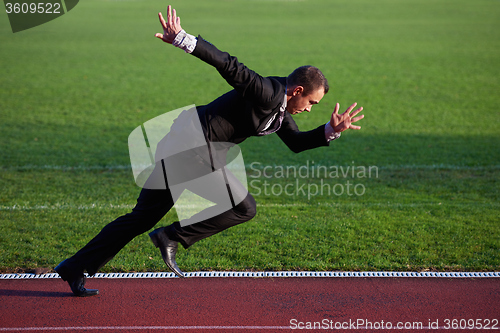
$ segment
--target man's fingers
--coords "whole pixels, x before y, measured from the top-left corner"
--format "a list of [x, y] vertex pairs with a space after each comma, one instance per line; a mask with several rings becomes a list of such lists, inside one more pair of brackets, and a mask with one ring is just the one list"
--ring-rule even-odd
[[360, 126], [352, 125], [348, 128], [356, 130], [358, 130], [362, 128]]
[[171, 25], [172, 21], [172, 9], [171, 5], [168, 5], [167, 10], [167, 21], [169, 26]]
[[340, 107], [339, 103], [336, 103], [333, 113], [334, 114], [338, 114], [339, 108]]
[[355, 103], [351, 105], [344, 113], [345, 114], [349, 114], [354, 108], [357, 104], [358, 103]]
[[164, 29], [166, 28], [166, 23], [163, 17], [161, 12], [159, 12], [159, 19], [161, 24]]
[[169, 29], [175, 31], [177, 27], [180, 27], [180, 17], [178, 17], [175, 9], [173, 9], [171, 5], [168, 5], [167, 12], [168, 10], [167, 17], [167, 21], [163, 20], [162, 24], [163, 24], [164, 29]]
[[335, 119], [338, 114], [339, 107], [339, 103], [336, 103], [334, 110], [331, 116], [330, 121], [331, 125], [334, 126], [336, 125]]
[[[164, 29], [166, 28], [166, 24], [161, 12], [159, 12], [158, 15], [159, 19], [161, 24]], [[156, 32], [155, 37], [162, 39], [163, 38], [163, 34], [159, 33], [157, 33]]]
[[357, 122], [358, 121], [364, 118], [364, 115], [362, 115], [351, 119], [351, 123]]
[[354, 111], [354, 112], [348, 115], [352, 118], [353, 118], [363, 110], [363, 109], [361, 106], [360, 108]]
[[354, 117], [355, 116], [363, 110], [363, 107], [360, 107], [351, 114], [351, 117]]

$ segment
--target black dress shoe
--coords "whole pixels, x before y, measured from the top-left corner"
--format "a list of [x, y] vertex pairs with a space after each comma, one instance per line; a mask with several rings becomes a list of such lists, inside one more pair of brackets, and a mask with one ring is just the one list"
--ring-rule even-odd
[[66, 281], [68, 282], [72, 291], [75, 296], [82, 297], [94, 296], [99, 294], [99, 291], [96, 289], [86, 289], [84, 286], [86, 281], [86, 277], [83, 275], [72, 280], [70, 280]]
[[86, 289], [84, 286], [86, 281], [86, 277], [84, 276], [83, 272], [75, 272], [70, 270], [67, 265], [66, 260], [57, 265], [54, 270], [59, 274], [62, 279], [68, 283], [74, 295], [80, 297], [85, 297], [98, 295], [99, 291], [95, 289]]
[[162, 257], [164, 261], [171, 271], [173, 271], [176, 275], [180, 277], [184, 277], [184, 273], [180, 270], [175, 260], [175, 258], [178, 246], [178, 242], [171, 240], [167, 235], [164, 228], [159, 228], [150, 233], [149, 235], [155, 247], [159, 248], [161, 252]]

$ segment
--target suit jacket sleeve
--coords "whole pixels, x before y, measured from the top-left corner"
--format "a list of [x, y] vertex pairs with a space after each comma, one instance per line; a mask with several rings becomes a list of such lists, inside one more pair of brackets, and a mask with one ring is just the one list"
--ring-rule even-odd
[[278, 96], [282, 95], [283, 86], [274, 80], [261, 76], [247, 67], [235, 57], [226, 52], [221, 51], [213, 45], [205, 40], [200, 36], [198, 36], [198, 42], [192, 54], [200, 59], [216, 68], [222, 77], [246, 99], [251, 101], [263, 109], [270, 109], [275, 107]]
[[305, 150], [316, 148], [322, 146], [329, 146], [329, 142], [326, 140], [325, 133], [325, 126], [324, 124], [310, 131], [301, 132], [290, 114], [286, 112], [281, 128], [277, 133], [280, 138], [287, 146], [291, 150], [296, 154]]

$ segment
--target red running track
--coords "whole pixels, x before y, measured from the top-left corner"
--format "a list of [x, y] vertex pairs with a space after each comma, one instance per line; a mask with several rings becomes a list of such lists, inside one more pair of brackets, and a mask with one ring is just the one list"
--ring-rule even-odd
[[474, 327], [473, 331], [486, 331], [477, 329], [489, 323], [490, 328], [500, 329], [500, 279], [494, 278], [469, 279], [425, 278], [210, 278], [162, 279], [95, 279], [87, 279], [87, 287], [100, 289], [100, 295], [87, 298], [72, 297], [67, 284], [59, 279], [0, 280], [0, 331], [13, 332], [33, 331], [46, 332], [189, 332], [264, 332], [311, 331], [305, 328], [317, 328], [341, 331], [357, 329], [368, 331], [387, 331], [390, 325], [393, 331], [399, 326], [413, 332], [428, 332], [456, 327]]

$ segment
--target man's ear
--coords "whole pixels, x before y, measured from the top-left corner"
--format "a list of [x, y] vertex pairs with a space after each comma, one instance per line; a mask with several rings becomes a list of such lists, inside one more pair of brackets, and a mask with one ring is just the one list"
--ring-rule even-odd
[[293, 91], [292, 95], [295, 96], [300, 95], [302, 94], [304, 90], [303, 86], [299, 86], [301, 85], [297, 86], [296, 86]]

